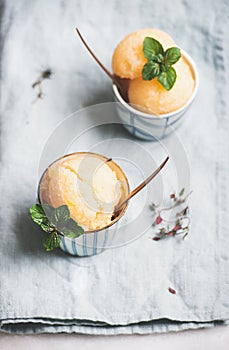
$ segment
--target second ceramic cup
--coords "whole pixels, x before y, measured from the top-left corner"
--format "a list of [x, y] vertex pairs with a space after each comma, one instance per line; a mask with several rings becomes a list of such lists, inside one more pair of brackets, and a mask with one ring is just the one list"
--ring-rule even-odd
[[138, 138], [150, 141], [161, 139], [171, 133], [173, 129], [178, 127], [181, 123], [183, 121], [185, 112], [188, 110], [196, 95], [198, 89], [199, 81], [198, 73], [196, 65], [192, 58], [183, 50], [181, 50], [182, 55], [189, 65], [191, 69], [195, 82], [194, 90], [190, 98], [186, 104], [180, 108], [172, 112], [158, 116], [142, 112], [135, 108], [131, 105], [126, 102], [121, 96], [116, 85], [113, 83], [113, 90], [115, 101], [117, 102], [116, 107], [118, 115], [124, 127], [134, 136]]

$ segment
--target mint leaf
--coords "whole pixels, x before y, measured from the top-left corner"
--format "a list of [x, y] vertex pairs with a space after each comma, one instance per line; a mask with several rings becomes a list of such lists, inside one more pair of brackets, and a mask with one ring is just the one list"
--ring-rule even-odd
[[143, 51], [145, 58], [149, 59], [147, 60], [152, 60], [154, 59], [156, 55], [160, 54], [164, 54], [164, 51], [162, 45], [155, 39], [150, 37], [146, 37], [143, 42]]
[[75, 222], [70, 216], [70, 212], [67, 205], [63, 205], [57, 208], [53, 208], [53, 207], [47, 204], [37, 204], [30, 208], [30, 213], [32, 220], [40, 226], [46, 233], [46, 234], [43, 240], [43, 246], [45, 247], [46, 251], [50, 251], [59, 246], [61, 240], [61, 236], [65, 236], [71, 238], [76, 238], [84, 233], [84, 229]]
[[33, 221], [39, 225], [40, 225], [45, 221], [47, 220], [46, 216], [42, 207], [40, 204], [35, 204], [37, 205], [32, 206], [29, 211], [30, 211], [30, 214]]
[[185, 188], [182, 188], [179, 194], [179, 196], [182, 196], [184, 194]]
[[168, 49], [165, 52], [164, 56], [164, 60], [165, 64], [169, 65], [173, 65], [174, 64], [180, 59], [181, 55], [180, 49], [175, 47], [172, 47]]
[[78, 237], [81, 235], [79, 234], [78, 234], [65, 227], [62, 229], [62, 231], [65, 237], [66, 236], [68, 238], [73, 238], [73, 239]]
[[43, 206], [42, 207], [44, 212], [46, 216], [46, 217], [50, 219], [53, 212], [54, 212], [55, 208], [54, 208], [48, 204], [46, 203], [41, 205]]
[[37, 204], [30, 208], [30, 214], [33, 221], [40, 226], [43, 230], [47, 232], [51, 232], [53, 230], [53, 226], [52, 225], [48, 219], [43, 209], [43, 206], [39, 204]]
[[84, 229], [75, 222], [74, 220], [70, 218], [65, 224], [61, 231], [64, 235], [65, 236], [69, 238], [76, 238], [83, 234], [84, 233]]
[[176, 80], [176, 72], [174, 68], [170, 67], [169, 69], [164, 72], [161, 72], [158, 77], [157, 79], [163, 86], [166, 90], [170, 90], [173, 86]]
[[51, 216], [51, 221], [53, 225], [61, 227], [63, 223], [67, 221], [70, 217], [70, 212], [67, 205], [63, 205], [55, 209], [54, 210]]
[[142, 76], [143, 80], [151, 80], [155, 77], [160, 73], [160, 65], [157, 63], [153, 61], [148, 61], [144, 66], [142, 72]]
[[46, 234], [43, 240], [43, 246], [45, 247], [46, 251], [50, 251], [58, 247], [60, 243], [61, 239], [60, 235], [55, 231], [56, 232]]
[[145, 37], [143, 44], [143, 52], [148, 61], [144, 66], [142, 70], [142, 80], [151, 80], [157, 76], [160, 83], [166, 90], [170, 90], [173, 86], [176, 80], [176, 71], [170, 66], [177, 62], [180, 59], [181, 55], [180, 49], [175, 47], [171, 47], [164, 52], [162, 45], [155, 39], [151, 37]]
[[40, 227], [46, 232], [52, 232], [54, 229], [53, 225], [52, 225], [48, 219], [46, 217], [46, 222], [45, 220], [41, 223]]
[[158, 63], [162, 63], [164, 60], [164, 56], [163, 55], [159, 53], [159, 54], [154, 57], [153, 61]]

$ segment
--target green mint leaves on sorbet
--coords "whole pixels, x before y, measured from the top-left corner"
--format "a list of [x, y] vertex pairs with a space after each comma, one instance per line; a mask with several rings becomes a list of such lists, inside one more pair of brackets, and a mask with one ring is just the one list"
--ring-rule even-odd
[[156, 77], [160, 83], [166, 90], [170, 90], [173, 86], [176, 80], [177, 75], [175, 69], [171, 66], [174, 64], [180, 59], [181, 55], [180, 49], [176, 47], [172, 47], [164, 51], [164, 50], [160, 42], [155, 39], [150, 37], [146, 37], [143, 42], [143, 52], [145, 57], [148, 61], [144, 66], [142, 70], [142, 80], [151, 80]]

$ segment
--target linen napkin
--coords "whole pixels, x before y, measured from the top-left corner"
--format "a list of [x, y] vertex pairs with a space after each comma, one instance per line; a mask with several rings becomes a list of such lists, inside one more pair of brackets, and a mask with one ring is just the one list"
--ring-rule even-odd
[[[227, 80], [228, 68], [224, 59], [229, 54], [225, 30], [229, 7], [226, 1], [190, 2], [175, 0], [171, 2], [158, 0], [151, 2], [114, 1], [103, 4], [103, 18], [99, 4], [87, 1], [17, 1], [9, 0], [3, 4], [1, 39], [2, 43], [1, 60], [1, 141], [0, 174], [1, 212], [0, 229], [1, 235], [0, 258], [0, 328], [2, 332], [21, 333], [43, 333], [74, 332], [88, 334], [123, 334], [177, 331], [193, 328], [212, 327], [217, 324], [228, 324], [229, 317], [228, 208], [228, 153]], [[99, 255], [88, 258], [77, 258], [69, 256], [59, 250], [48, 254], [42, 249], [40, 229], [33, 224], [28, 214], [28, 208], [35, 202], [39, 160], [46, 141], [58, 123], [75, 110], [93, 104], [112, 100], [110, 83], [84, 50], [77, 38], [74, 29], [77, 24], [88, 37], [103, 61], [109, 66], [113, 48], [125, 34], [142, 27], [159, 27], [171, 33], [178, 45], [190, 53], [197, 63], [200, 75], [200, 89], [197, 97], [178, 133], [187, 153], [190, 163], [193, 194], [190, 200], [192, 220], [191, 232], [185, 241], [176, 238], [157, 242], [152, 242], [153, 229], [132, 243], [116, 249], [110, 249]], [[53, 73], [50, 80], [44, 80], [41, 85], [43, 99], [38, 98], [39, 88], [30, 87], [39, 77], [41, 71], [49, 67]], [[175, 295], [168, 292], [168, 286], [177, 290]], [[146, 148], [151, 148], [150, 143], [143, 143]]]

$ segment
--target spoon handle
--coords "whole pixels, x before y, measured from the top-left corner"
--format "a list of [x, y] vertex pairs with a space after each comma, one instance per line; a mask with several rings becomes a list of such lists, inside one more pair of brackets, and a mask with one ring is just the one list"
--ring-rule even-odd
[[76, 31], [80, 38], [83, 43], [89, 52], [95, 60], [104, 71], [110, 78], [110, 80], [111, 78], [113, 82], [114, 80], [113, 74], [102, 64], [102, 63], [97, 57], [88, 45], [80, 32], [78, 28], [76, 28]]
[[123, 206], [125, 204], [134, 196], [146, 186], [161, 170], [165, 165], [169, 159], [168, 155], [167, 157], [157, 169], [146, 179], [138, 186], [132, 191], [130, 193], [123, 202], [120, 203], [115, 209], [115, 211], [119, 211]]

